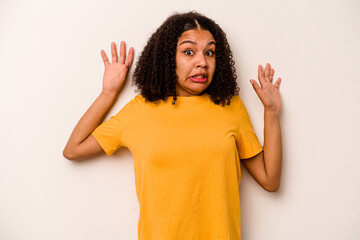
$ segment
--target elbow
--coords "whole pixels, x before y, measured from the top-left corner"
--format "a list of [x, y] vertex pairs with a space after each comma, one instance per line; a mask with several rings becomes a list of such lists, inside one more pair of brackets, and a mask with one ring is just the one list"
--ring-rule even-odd
[[266, 188], [265, 190], [268, 192], [277, 192], [279, 188]]
[[77, 160], [77, 159], [73, 153], [67, 149], [65, 148], [63, 151], [63, 157], [71, 161], [73, 161]]
[[270, 184], [266, 186], [264, 186], [264, 189], [268, 192], [277, 192], [279, 190], [280, 184], [281, 183], [278, 183], [274, 184]]

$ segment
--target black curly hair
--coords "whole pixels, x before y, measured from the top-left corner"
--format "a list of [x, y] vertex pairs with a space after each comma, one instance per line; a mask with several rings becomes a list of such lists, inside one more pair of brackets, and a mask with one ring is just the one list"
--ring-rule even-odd
[[231, 50], [226, 38], [226, 34], [222, 30], [214, 21], [194, 11], [185, 13], [176, 13], [167, 18], [159, 28], [153, 33], [139, 57], [133, 76], [133, 85], [135, 85], [142, 96], [148, 101], [155, 103], [161, 100], [166, 100], [166, 98], [172, 96], [174, 105], [177, 98], [176, 91], [176, 83], [178, 77], [176, 73], [176, 63], [175, 59], [178, 39], [183, 32], [194, 29], [200, 29], [209, 31], [213, 36], [216, 42], [216, 48], [215, 52], [216, 60], [216, 67], [211, 84], [202, 92], [209, 94], [212, 102], [216, 104], [229, 105], [231, 97], [239, 94], [239, 89], [236, 82], [236, 71]]

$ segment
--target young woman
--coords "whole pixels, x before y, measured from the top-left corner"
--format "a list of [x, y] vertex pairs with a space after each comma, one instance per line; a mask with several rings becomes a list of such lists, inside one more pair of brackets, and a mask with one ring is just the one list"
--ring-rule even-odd
[[267, 63], [264, 71], [262, 66], [258, 65], [258, 77], [260, 85], [254, 80], [250, 81], [264, 106], [264, 147], [260, 145], [251, 125], [247, 112], [238, 94], [234, 62], [225, 34], [214, 21], [195, 12], [182, 14], [174, 14], [165, 21], [150, 38], [139, 58], [134, 72], [133, 81], [140, 93], [107, 121], [101, 122], [116, 100], [122, 88], [133, 60], [134, 50], [130, 48], [126, 59], [125, 43], [121, 41], [119, 58], [113, 42], [111, 46], [112, 59], [111, 63], [102, 49], [101, 53], [105, 66], [102, 92], [77, 124], [63, 152], [67, 159], [78, 160], [103, 152], [110, 155], [121, 146], [127, 147], [133, 154], [134, 162], [136, 191], [140, 206], [138, 234], [140, 240], [200, 239], [209, 240], [241, 239], [240, 226], [239, 186], [241, 177], [240, 160], [253, 177], [265, 190], [273, 192], [279, 188], [282, 162], [281, 136], [279, 115], [281, 110], [281, 103], [279, 91], [280, 77], [273, 83], [274, 69]]

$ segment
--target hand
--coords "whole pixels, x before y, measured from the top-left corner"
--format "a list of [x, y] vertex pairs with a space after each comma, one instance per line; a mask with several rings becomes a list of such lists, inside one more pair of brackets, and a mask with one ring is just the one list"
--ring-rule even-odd
[[103, 91], [111, 92], [115, 93], [119, 93], [123, 86], [127, 76], [128, 71], [132, 63], [134, 54], [134, 49], [130, 47], [127, 58], [126, 60], [125, 43], [123, 40], [120, 45], [120, 55], [119, 53], [120, 58], [118, 60], [118, 55], [116, 50], [116, 46], [114, 42], [111, 43], [111, 47], [112, 63], [110, 63], [108, 59], [104, 50], [101, 50], [101, 55], [105, 66], [105, 70], [103, 78]]
[[255, 91], [262, 102], [264, 106], [265, 111], [273, 111], [279, 114], [281, 110], [281, 102], [279, 88], [281, 80], [280, 76], [276, 81], [274, 85], [273, 82], [273, 76], [275, 71], [271, 67], [269, 63], [266, 63], [265, 73], [264, 74], [262, 65], [258, 65], [258, 77], [260, 85], [254, 80], [252, 78], [250, 81]]

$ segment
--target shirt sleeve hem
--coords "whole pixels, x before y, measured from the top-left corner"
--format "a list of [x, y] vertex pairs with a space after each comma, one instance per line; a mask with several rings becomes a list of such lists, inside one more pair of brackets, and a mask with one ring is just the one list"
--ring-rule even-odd
[[249, 152], [246, 153], [241, 156], [240, 159], [246, 159], [251, 158], [257, 155], [263, 151], [263, 147], [260, 145], [257, 146], [259, 147], [256, 147], [253, 151]]
[[93, 136], [99, 144], [106, 154], [108, 156], [109, 156], [115, 151], [111, 149], [107, 147], [107, 146], [101, 138], [102, 137], [99, 137], [95, 131], [93, 132], [92, 133]]

